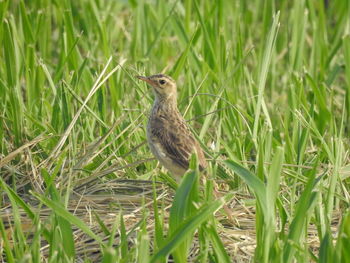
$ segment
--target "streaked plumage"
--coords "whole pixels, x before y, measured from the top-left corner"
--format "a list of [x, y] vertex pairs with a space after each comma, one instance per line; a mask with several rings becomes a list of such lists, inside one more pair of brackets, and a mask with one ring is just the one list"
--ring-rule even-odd
[[179, 180], [189, 167], [189, 160], [193, 152], [196, 152], [198, 157], [200, 169], [204, 169], [207, 165], [203, 152], [199, 144], [195, 139], [182, 116], [178, 110], [177, 105], [177, 89], [175, 81], [171, 78], [162, 74], [158, 74], [148, 77], [138, 76], [138, 78], [146, 82], [152, 86], [155, 95], [155, 99], [148, 123], [147, 128], [147, 135], [148, 143], [152, 152], [162, 165], [167, 169]]

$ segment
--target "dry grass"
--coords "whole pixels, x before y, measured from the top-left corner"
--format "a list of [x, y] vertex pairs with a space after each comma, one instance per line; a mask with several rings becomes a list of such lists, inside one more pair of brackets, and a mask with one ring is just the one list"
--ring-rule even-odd
[[[119, 220], [122, 213], [128, 237], [128, 242], [131, 249], [136, 243], [136, 233], [139, 229], [138, 223], [143, 219], [146, 210], [147, 231], [152, 239], [154, 234], [153, 197], [153, 181], [110, 179], [96, 178], [89, 183], [81, 184], [70, 194], [67, 210], [85, 222], [88, 226], [106, 242], [108, 238], [103, 232], [96, 218], [96, 214], [108, 229], [112, 229], [115, 222]], [[234, 262], [251, 262], [254, 257], [254, 253], [256, 246], [255, 219], [255, 198], [251, 195], [243, 195], [237, 192], [232, 200], [227, 204], [233, 213], [234, 222], [230, 221], [223, 210], [216, 212], [215, 217], [219, 223], [218, 232], [227, 252]], [[30, 158], [34, 153], [28, 154], [34, 149], [35, 144], [41, 140], [37, 139], [15, 151], [23, 160], [19, 166], [14, 167], [4, 166], [10, 171], [20, 175], [26, 174], [19, 183], [18, 193], [22, 193], [21, 198], [32, 207], [34, 212], [39, 215], [39, 221], [45, 225], [49, 217], [53, 215], [49, 208], [39, 206], [38, 201], [25, 192], [29, 185], [33, 188], [42, 182], [37, 175], [38, 171], [23, 169], [29, 167]], [[74, 240], [76, 246], [77, 262], [83, 262], [85, 257], [95, 262], [99, 262], [102, 256], [99, 244], [80, 229], [73, 226]], [[162, 209], [166, 230], [171, 205], [174, 195], [174, 191], [166, 185], [160, 182], [155, 182], [155, 189], [159, 208]], [[6, 200], [0, 212], [0, 216], [6, 227], [6, 231], [10, 240], [13, 234], [14, 222], [12, 207], [8, 199], [4, 195], [1, 199]], [[311, 223], [308, 229], [307, 245], [312, 252], [319, 253], [320, 241], [316, 227]], [[27, 237], [29, 243], [37, 228], [28, 217], [23, 209], [19, 209], [22, 227]], [[200, 249], [196, 234], [189, 257], [189, 262], [195, 261]], [[333, 213], [332, 226], [332, 231], [335, 236], [340, 223], [341, 213]], [[43, 242], [41, 248], [43, 260], [48, 256], [48, 243]], [[114, 237], [114, 246], [118, 246], [120, 242], [119, 232]], [[12, 154], [1, 160], [8, 160], [16, 155]], [[225, 184], [219, 184], [225, 189]], [[10, 178], [5, 175], [4, 179]], [[289, 229], [287, 224], [285, 230]]]

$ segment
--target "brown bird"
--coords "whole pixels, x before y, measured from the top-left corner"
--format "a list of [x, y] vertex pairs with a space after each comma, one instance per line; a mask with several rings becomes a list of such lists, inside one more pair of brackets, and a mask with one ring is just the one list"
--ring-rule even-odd
[[[166, 169], [170, 171], [177, 181], [179, 182], [182, 176], [189, 169], [189, 160], [192, 154], [196, 153], [198, 158], [200, 170], [206, 169], [207, 163], [203, 151], [188, 127], [183, 117], [180, 113], [177, 107], [177, 87], [175, 81], [170, 77], [163, 74], [158, 74], [147, 77], [143, 76], [137, 76], [137, 78], [146, 82], [152, 86], [155, 97], [154, 102], [147, 126], [147, 137], [148, 143], [153, 154]], [[234, 222], [230, 208], [225, 204], [223, 207], [230, 221]], [[213, 195], [218, 198], [222, 196], [215, 185]]]
[[202, 170], [207, 167], [207, 163], [205, 159], [203, 151], [188, 127], [183, 117], [180, 113], [177, 107], [177, 87], [175, 81], [170, 77], [162, 74], [158, 74], [147, 77], [141, 76], [137, 76], [137, 78], [146, 82], [152, 86], [155, 98], [152, 110], [149, 119], [147, 127], [147, 136], [149, 147], [154, 155], [165, 168], [171, 172], [178, 182], [189, 167], [189, 159], [194, 152], [198, 155], [199, 167]]

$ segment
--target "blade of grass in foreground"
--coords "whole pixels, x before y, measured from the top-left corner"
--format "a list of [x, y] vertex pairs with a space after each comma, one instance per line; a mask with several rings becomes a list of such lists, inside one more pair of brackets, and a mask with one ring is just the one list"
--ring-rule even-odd
[[154, 241], [154, 245], [155, 249], [159, 248], [163, 243], [164, 239], [163, 224], [163, 215], [160, 213], [159, 212], [158, 205], [156, 187], [156, 183], [155, 178], [154, 176], [152, 185], [153, 189], [153, 206], [155, 226], [154, 232], [155, 230], [154, 237], [155, 235]]
[[338, 238], [337, 243], [335, 247], [333, 262], [348, 262], [346, 261], [350, 259], [350, 252], [349, 248], [350, 240], [350, 211], [349, 208], [346, 214], [345, 212], [345, 216], [343, 218], [339, 233], [338, 234]]
[[103, 243], [101, 238], [91, 231], [91, 230], [83, 221], [66, 210], [61, 204], [61, 203], [53, 201], [45, 197], [33, 192], [30, 193], [35, 197], [41, 202], [53, 210], [54, 213], [62, 217], [70, 223], [76, 226], [80, 229], [85, 233], [95, 240], [103, 247]]
[[278, 193], [280, 184], [280, 180], [284, 155], [284, 151], [282, 147], [278, 147], [272, 161], [272, 164], [270, 168], [268, 177], [266, 178], [267, 182], [266, 189], [266, 193], [267, 211], [263, 211], [265, 224], [264, 229], [264, 234], [261, 238], [257, 244], [262, 244], [264, 248], [262, 257], [264, 258], [263, 262], [270, 262], [274, 258], [270, 256], [272, 251], [274, 247], [274, 243], [276, 239], [276, 214], [275, 210]]
[[6, 254], [6, 258], [8, 262], [9, 263], [13, 263], [15, 262], [11, 247], [11, 243], [9, 239], [2, 220], [0, 217], [0, 235], [2, 242], [3, 252], [5, 256]]
[[195, 182], [196, 178], [196, 172], [192, 171], [185, 175], [181, 184], [179, 188], [177, 189], [176, 194], [174, 198], [173, 204], [170, 211], [170, 223], [169, 229], [170, 227], [170, 232], [178, 228], [178, 226], [182, 223], [186, 216], [188, 212], [188, 208], [187, 206], [190, 192]]
[[[275, 229], [270, 227], [273, 225], [274, 220], [273, 213], [269, 210], [274, 209], [274, 205], [268, 202], [267, 188], [263, 182], [263, 181], [253, 174], [248, 170], [242, 166], [231, 160], [224, 161], [224, 163], [240, 177], [251, 188], [255, 195], [257, 199], [257, 203], [256, 207], [257, 213], [256, 223], [257, 241], [257, 247], [255, 256], [259, 261], [264, 262], [268, 262], [269, 252], [272, 246], [271, 243], [275, 235], [274, 230]], [[270, 183], [269, 188], [271, 190], [276, 188], [275, 184]], [[280, 157], [281, 153], [278, 153], [276, 159], [278, 164]], [[271, 195], [270, 201], [275, 200]], [[275, 175], [279, 177], [279, 174]]]
[[299, 244], [299, 240], [303, 231], [302, 230], [305, 226], [307, 212], [311, 205], [315, 200], [315, 193], [312, 192], [315, 186], [316, 168], [319, 162], [316, 162], [314, 168], [309, 175], [309, 179], [301, 196], [297, 205], [295, 216], [290, 226], [289, 234], [285, 243], [284, 249], [283, 262], [287, 263], [292, 261], [296, 248], [293, 244]]
[[[182, 224], [184, 220], [191, 216], [195, 213], [197, 209], [193, 205], [197, 200], [196, 196], [194, 196], [195, 192], [199, 193], [197, 188], [196, 190], [196, 183], [198, 175], [197, 171], [189, 171], [184, 177], [179, 187], [176, 192], [172, 206], [170, 211], [169, 228], [169, 235], [175, 233]], [[187, 256], [193, 236], [193, 232], [189, 232], [180, 244], [176, 248], [173, 252], [173, 256], [176, 261], [181, 262], [187, 260]]]
[[266, 188], [264, 184], [258, 177], [254, 175], [248, 170], [242, 166], [235, 162], [231, 160], [224, 161], [224, 163], [240, 177], [244, 180], [247, 185], [253, 190], [264, 212], [265, 211], [267, 210], [266, 193]]
[[150, 262], [150, 238], [147, 232], [146, 226], [147, 226], [146, 220], [142, 223], [142, 227], [141, 230], [138, 235], [138, 251], [137, 256], [138, 254], [138, 258], [137, 262], [142, 263], [146, 263]]
[[[22, 208], [26, 213], [29, 218], [34, 222], [36, 219], [36, 215], [32, 210], [30, 206], [19, 197], [17, 193], [4, 182], [2, 178], [0, 178], [0, 186], [7, 194], [12, 203], [14, 203]], [[45, 227], [43, 230], [43, 234], [46, 240], [50, 240], [49, 239], [50, 236], [48, 231]], [[45, 226], [40, 226], [43, 227]]]
[[208, 236], [212, 244], [212, 246], [218, 259], [218, 262], [223, 263], [225, 262], [228, 263], [232, 261], [227, 253], [223, 244], [217, 231], [213, 225], [210, 225], [209, 227], [205, 229]]
[[182, 242], [188, 237], [189, 233], [193, 233], [193, 231], [197, 228], [204, 222], [224, 204], [224, 199], [220, 199], [212, 202], [207, 205], [205, 205], [195, 214], [191, 217], [186, 220], [168, 239], [164, 245], [160, 250], [155, 253], [150, 262], [158, 262], [158, 260], [164, 259], [168, 255]]

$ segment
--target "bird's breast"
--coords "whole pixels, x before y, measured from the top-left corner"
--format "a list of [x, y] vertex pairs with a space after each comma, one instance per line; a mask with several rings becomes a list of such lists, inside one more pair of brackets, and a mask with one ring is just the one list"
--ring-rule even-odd
[[171, 130], [174, 124], [172, 120], [167, 118], [166, 113], [156, 110], [158, 109], [153, 109], [147, 125], [147, 138], [148, 144], [152, 153], [160, 163], [163, 166], [173, 174], [174, 176], [179, 177], [185, 173], [186, 169], [176, 164], [171, 158], [164, 147], [164, 143], [161, 138], [165, 132]]

